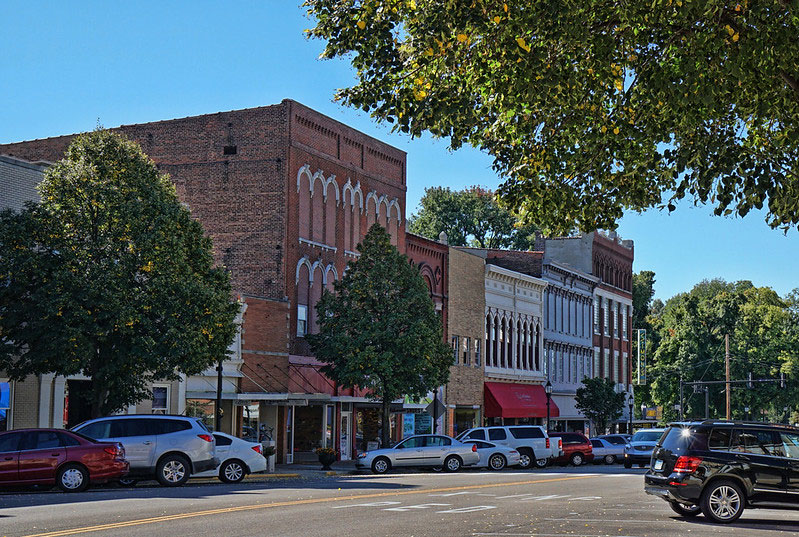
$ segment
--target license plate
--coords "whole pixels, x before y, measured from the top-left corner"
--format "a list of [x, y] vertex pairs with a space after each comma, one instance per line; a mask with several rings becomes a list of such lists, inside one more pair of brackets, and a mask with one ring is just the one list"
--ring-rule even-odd
[[664, 461], [662, 460], [656, 460], [654, 466], [654, 470], [658, 471], [662, 469], [663, 467]]

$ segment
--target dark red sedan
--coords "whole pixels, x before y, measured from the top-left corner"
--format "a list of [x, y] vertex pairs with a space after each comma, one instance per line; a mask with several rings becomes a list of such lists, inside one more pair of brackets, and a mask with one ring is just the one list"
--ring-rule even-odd
[[550, 432], [549, 436], [554, 438], [559, 437], [562, 441], [563, 454], [554, 460], [555, 463], [559, 463], [564, 465], [570, 463], [576, 466], [579, 466], [585, 463], [593, 461], [594, 456], [592, 445], [587, 437], [581, 433], [575, 432]]
[[77, 492], [85, 490], [91, 483], [98, 484], [118, 479], [128, 473], [129, 465], [122, 445], [115, 442], [98, 442], [85, 436], [61, 429], [21, 429], [0, 433], [0, 487], [39, 484], [50, 485], [54, 484], [66, 492]]

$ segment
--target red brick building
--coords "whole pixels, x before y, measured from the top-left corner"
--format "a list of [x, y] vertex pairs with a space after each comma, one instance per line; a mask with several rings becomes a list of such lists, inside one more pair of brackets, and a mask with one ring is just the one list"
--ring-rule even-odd
[[[277, 105], [113, 128], [139, 143], [161, 170], [170, 174], [179, 196], [213, 238], [215, 259], [230, 270], [234, 289], [246, 305], [242, 327], [239, 393], [226, 394], [223, 411], [235, 416], [233, 429], [248, 423], [275, 428], [279, 459], [291, 463], [296, 455], [310, 457], [313, 449], [320, 446], [337, 447], [346, 459], [378, 437], [375, 406], [360, 393], [343, 390], [319, 373], [319, 363], [311, 356], [303, 335], [318, 330], [313, 304], [343, 273], [349, 260], [357, 258], [356, 245], [375, 221], [387, 228], [400, 252], [406, 251], [405, 217], [406, 167], [405, 153], [289, 99]], [[2, 145], [0, 153], [30, 160], [59, 160], [74, 135]], [[435, 247], [417, 239], [414, 254], [446, 314], [445, 276], [437, 269], [447, 264]], [[207, 397], [207, 392], [189, 392], [186, 399]]]

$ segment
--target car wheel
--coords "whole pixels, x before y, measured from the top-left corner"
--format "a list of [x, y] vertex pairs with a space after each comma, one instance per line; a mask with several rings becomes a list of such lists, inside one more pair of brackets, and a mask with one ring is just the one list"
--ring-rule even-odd
[[85, 467], [74, 464], [69, 464], [61, 468], [58, 472], [56, 483], [63, 492], [83, 492], [89, 485], [89, 474]]
[[236, 459], [232, 459], [224, 462], [221, 466], [219, 472], [219, 479], [226, 483], [237, 483], [242, 481], [246, 475], [247, 471], [245, 464], [241, 461]]
[[729, 523], [734, 521], [740, 517], [744, 509], [744, 495], [739, 486], [731, 481], [721, 480], [713, 483], [705, 488], [701, 500], [701, 510], [705, 517], [717, 523]]
[[445, 459], [444, 464], [444, 470], [448, 472], [456, 472], [460, 469], [462, 465], [462, 461], [459, 457], [452, 455]]
[[547, 458], [544, 458], [540, 459], [536, 459], [535, 462], [535, 466], [540, 469], [546, 468], [549, 462]]
[[156, 478], [162, 486], [170, 486], [168, 487], [180, 486], [186, 483], [190, 476], [189, 463], [185, 458], [179, 455], [169, 455], [160, 460], [156, 468]]
[[137, 479], [130, 478], [128, 477], [124, 477], [117, 480], [118, 484], [123, 487], [134, 487], [138, 483]]
[[488, 465], [489, 469], [496, 471], [502, 470], [507, 466], [507, 462], [504, 456], [498, 453], [491, 455], [488, 461]]
[[698, 515], [701, 513], [701, 509], [699, 505], [685, 505], [678, 502], [670, 501], [669, 504], [672, 510], [676, 513], [682, 516], [687, 517], [693, 517]]
[[520, 461], [518, 465], [520, 469], [526, 469], [530, 468], [533, 463], [535, 459], [532, 451], [528, 448], [520, 448], [518, 449], [520, 456]]
[[372, 469], [373, 473], [378, 474], [384, 474], [389, 471], [391, 467], [391, 463], [387, 458], [383, 457], [378, 457], [373, 461], [372, 465]]
[[606, 455], [604, 458], [604, 460], [605, 464], [609, 464], [607, 465], [613, 464], [616, 462], [616, 458], [615, 455]]
[[630, 461], [626, 460], [624, 462], [624, 466], [626, 469], [630, 469], [632, 468], [632, 464]]
[[571, 456], [570, 460], [571, 464], [575, 466], [579, 466], [583, 464], [584, 462], [584, 458], [582, 454], [580, 453], [576, 453]]

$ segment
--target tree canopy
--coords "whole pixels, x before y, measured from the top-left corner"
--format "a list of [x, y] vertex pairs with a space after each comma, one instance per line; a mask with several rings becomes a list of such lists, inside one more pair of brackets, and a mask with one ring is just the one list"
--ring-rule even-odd
[[650, 2], [522, 2], [419, 0], [305, 0], [305, 5], [316, 24], [307, 34], [326, 41], [324, 58], [344, 57], [350, 60], [357, 74], [354, 86], [338, 91], [337, 98], [414, 137], [426, 132], [448, 140], [453, 149], [468, 143], [492, 155], [496, 171], [506, 177], [498, 192], [507, 205], [548, 232], [564, 233], [572, 229], [614, 228], [623, 211], [665, 206], [672, 211], [680, 198], [711, 205], [716, 215], [743, 215], [764, 207], [768, 226], [785, 228], [799, 224], [799, 50], [799, 9], [793, 1], [657, 0]]
[[201, 226], [178, 201], [172, 182], [144, 155], [138, 145], [108, 131], [100, 130], [75, 137], [62, 160], [48, 169], [39, 188], [41, 204], [30, 204], [21, 212], [6, 211], [0, 214], [0, 368], [17, 381], [31, 374], [86, 375], [92, 380], [91, 411], [93, 416], [113, 413], [150, 396], [153, 380], [176, 380], [179, 372], [197, 374], [224, 357], [235, 334], [234, 318], [239, 308], [233, 298], [227, 270], [214, 266], [210, 238], [204, 236]]
[[344, 388], [358, 387], [367, 390], [375, 399], [382, 402], [383, 411], [382, 444], [386, 447], [390, 442], [389, 418], [391, 402], [404, 396], [419, 398], [447, 382], [453, 359], [451, 348], [443, 342], [442, 322], [435, 310], [427, 287], [417, 268], [390, 243], [390, 236], [380, 225], [374, 224], [358, 247], [361, 256], [350, 263], [344, 276], [334, 284], [335, 294], [325, 291], [317, 306], [320, 333], [306, 336], [317, 358], [326, 364], [320, 370]]
[[[659, 343], [649, 372], [652, 380], [651, 395], [657, 404], [663, 405], [665, 420], [678, 418], [678, 412], [673, 406], [679, 402], [679, 381], [725, 380], [725, 334], [730, 336], [731, 380], [745, 380], [751, 372], [755, 379], [778, 379], [781, 372], [787, 374], [787, 385], [783, 388], [777, 383], [757, 383], [752, 388], [739, 384], [733, 386], [731, 394], [732, 418], [745, 420], [745, 406], [759, 419], [764, 411], [771, 421], [783, 421], [785, 406], [797, 411], [796, 402], [799, 392], [795, 379], [799, 371], [799, 333], [795, 291], [784, 300], [768, 287], [756, 287], [747, 281], [730, 283], [719, 279], [700, 282], [690, 292], [679, 294], [667, 301], [656, 324], [659, 334]], [[689, 418], [705, 417], [705, 393], [696, 393], [686, 387], [683, 402], [685, 416]], [[716, 418], [725, 416], [724, 385], [710, 386], [710, 416]]]
[[446, 232], [449, 245], [458, 246], [474, 246], [482, 248], [508, 248], [516, 250], [529, 250], [533, 249], [537, 227], [533, 224], [523, 224], [510, 211], [499, 205], [493, 192], [480, 186], [474, 186], [461, 190], [452, 190], [447, 187], [431, 187], [425, 189], [425, 193], [420, 202], [420, 211], [409, 219], [409, 231], [436, 240], [442, 231]]
[[611, 379], [598, 378], [587, 378], [582, 381], [582, 386], [576, 390], [575, 401], [575, 407], [588, 419], [594, 424], [595, 430], [594, 434], [602, 434], [607, 431], [609, 424], [616, 420], [622, 415], [627, 396], [625, 392], [616, 392], [615, 384]]

